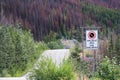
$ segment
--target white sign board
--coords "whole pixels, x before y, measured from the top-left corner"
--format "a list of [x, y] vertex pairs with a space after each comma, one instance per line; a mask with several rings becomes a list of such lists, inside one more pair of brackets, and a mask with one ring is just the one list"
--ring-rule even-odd
[[88, 49], [92, 49], [93, 50], [98, 49], [98, 30], [86, 30], [86, 48]]

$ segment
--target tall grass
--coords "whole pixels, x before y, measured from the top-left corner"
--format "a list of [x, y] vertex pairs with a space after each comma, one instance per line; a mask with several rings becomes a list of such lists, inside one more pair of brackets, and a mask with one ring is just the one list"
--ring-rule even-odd
[[64, 63], [59, 66], [59, 67], [55, 65], [57, 64], [53, 63], [51, 59], [46, 58], [42, 58], [37, 67], [38, 68], [33, 70], [33, 74], [30, 76], [30, 80], [75, 80], [74, 73], [73, 65], [69, 62], [68, 61], [64, 61]]

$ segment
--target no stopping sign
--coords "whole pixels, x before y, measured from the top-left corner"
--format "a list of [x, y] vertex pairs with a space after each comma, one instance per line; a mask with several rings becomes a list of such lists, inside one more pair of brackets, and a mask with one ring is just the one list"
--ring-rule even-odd
[[98, 30], [86, 30], [86, 48], [91, 49], [98, 49]]

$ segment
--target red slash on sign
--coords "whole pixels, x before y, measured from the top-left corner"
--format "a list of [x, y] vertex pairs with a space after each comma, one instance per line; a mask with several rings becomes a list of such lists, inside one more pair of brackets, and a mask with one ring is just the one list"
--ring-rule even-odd
[[94, 40], [96, 37], [96, 33], [94, 31], [90, 31], [88, 34], [88, 38], [92, 40]]

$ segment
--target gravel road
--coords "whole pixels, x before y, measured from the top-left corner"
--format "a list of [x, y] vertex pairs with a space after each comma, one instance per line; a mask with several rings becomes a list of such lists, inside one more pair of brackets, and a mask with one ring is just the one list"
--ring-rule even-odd
[[48, 50], [43, 53], [43, 56], [47, 57], [52, 59], [55, 64], [59, 66], [62, 62], [63, 60], [68, 58], [69, 56], [69, 52], [70, 54], [69, 49], [60, 49], [58, 50]]

